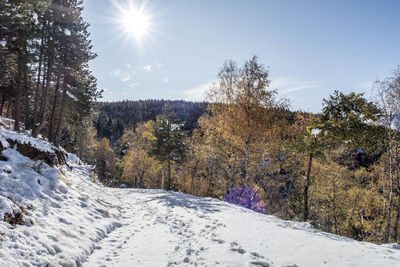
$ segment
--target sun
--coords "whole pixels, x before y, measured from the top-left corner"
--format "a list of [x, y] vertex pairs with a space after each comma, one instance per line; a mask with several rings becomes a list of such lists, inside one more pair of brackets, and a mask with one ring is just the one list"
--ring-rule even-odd
[[124, 11], [121, 15], [121, 22], [126, 31], [127, 32], [133, 35], [133, 37], [140, 39], [142, 38], [148, 33], [150, 25], [149, 17], [144, 11], [144, 10], [137, 9], [135, 6], [131, 6], [128, 10]]
[[142, 2], [140, 5], [132, 0], [122, 1], [115, 1], [115, 0], [111, 2], [116, 8], [116, 12], [114, 15], [114, 21], [118, 28], [118, 35], [128, 42], [132, 41], [136, 41], [140, 45], [147, 40], [151, 38], [151, 35], [154, 30], [154, 24], [153, 22], [154, 14], [147, 9], [146, 2]]

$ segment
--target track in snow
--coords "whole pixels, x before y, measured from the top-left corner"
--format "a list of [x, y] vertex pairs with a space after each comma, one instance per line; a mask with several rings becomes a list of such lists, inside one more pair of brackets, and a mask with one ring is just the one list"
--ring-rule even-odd
[[220, 229], [227, 228], [225, 224], [214, 218], [210, 215], [220, 211], [216, 201], [208, 198], [196, 198], [194, 203], [194, 197], [182, 194], [172, 194], [161, 191], [143, 194], [138, 191], [130, 191], [127, 195], [122, 191], [116, 196], [121, 200], [128, 197], [134, 201], [123, 206], [121, 222], [123, 226], [110, 233], [108, 237], [100, 242], [93, 253], [84, 264], [84, 266], [195, 266], [209, 266], [218, 265], [225, 266], [229, 263], [233, 266], [270, 266], [270, 262], [263, 256], [256, 252], [247, 251], [241, 247], [238, 241], [224, 239], [218, 234]]

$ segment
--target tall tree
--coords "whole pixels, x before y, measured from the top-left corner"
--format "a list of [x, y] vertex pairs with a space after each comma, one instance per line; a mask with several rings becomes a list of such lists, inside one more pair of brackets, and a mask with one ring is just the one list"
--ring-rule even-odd
[[177, 122], [174, 118], [163, 115], [158, 115], [155, 121], [150, 121], [148, 125], [148, 133], [145, 137], [149, 140], [149, 144], [147, 148], [147, 151], [150, 156], [154, 156], [158, 160], [167, 164], [167, 183], [166, 190], [172, 190], [171, 164], [181, 161], [185, 153], [185, 145], [183, 141], [186, 134], [182, 129], [183, 125]]
[[[211, 116], [206, 115], [201, 126], [204, 132], [209, 134], [209, 141], [222, 147], [220, 151], [228, 157], [225, 158], [231, 162], [227, 164], [228, 175], [232, 186], [237, 183], [235, 180], [239, 180], [241, 185], [247, 185], [254, 176], [251, 170], [250, 163], [262, 158], [263, 154], [261, 143], [267, 142], [268, 133], [271, 133], [274, 127], [273, 119], [276, 113], [283, 105], [275, 100], [276, 91], [269, 89], [270, 82], [269, 77], [269, 72], [263, 65], [259, 63], [256, 56], [247, 61], [240, 68], [234, 61], [227, 61], [223, 66], [218, 75], [219, 80], [209, 92], [210, 108]], [[232, 174], [239, 169], [241, 171], [239, 176]], [[233, 170], [230, 166], [236, 166]], [[222, 151], [229, 151], [228, 154]]]
[[[374, 86], [377, 94], [376, 102], [382, 112], [383, 119], [382, 122], [386, 129], [387, 136], [384, 140], [384, 144], [387, 149], [387, 162], [388, 168], [386, 172], [387, 178], [389, 182], [389, 194], [388, 201], [387, 222], [385, 234], [385, 243], [389, 242], [392, 224], [392, 212], [394, 204], [393, 202], [395, 189], [397, 186], [397, 192], [400, 192], [400, 181], [399, 168], [398, 166], [400, 157], [399, 153], [400, 137], [400, 122], [399, 118], [400, 110], [400, 66], [394, 71], [392, 76], [381, 81], [376, 81]], [[397, 242], [398, 237], [400, 214], [400, 193], [398, 193], [397, 213], [393, 228], [393, 232], [392, 236], [393, 242]]]

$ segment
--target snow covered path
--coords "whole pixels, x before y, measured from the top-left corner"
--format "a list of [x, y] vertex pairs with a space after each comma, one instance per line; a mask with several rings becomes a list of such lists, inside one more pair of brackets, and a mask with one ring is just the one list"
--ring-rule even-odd
[[311, 229], [307, 224], [283, 221], [275, 217], [263, 215], [210, 198], [199, 198], [179, 193], [151, 190], [134, 190], [114, 189], [114, 194], [123, 204], [121, 223], [124, 224], [100, 242], [83, 266], [191, 266], [195, 265], [206, 266], [391, 266], [400, 266], [400, 251], [368, 243], [360, 242]]
[[[197, 198], [192, 196], [176, 193], [170, 193], [162, 191], [124, 190], [116, 193], [118, 198], [128, 198], [134, 200], [123, 207], [122, 216], [123, 227], [117, 229], [101, 242], [85, 264], [87, 266], [189, 266], [196, 265], [211, 266], [215, 265], [228, 266], [269, 266], [267, 262], [263, 260], [264, 257], [255, 252], [248, 253], [240, 246], [239, 242], [228, 238], [222, 239], [220, 234], [226, 226], [218, 217], [213, 218], [212, 214], [222, 212], [221, 208], [227, 208], [218, 201], [206, 198]], [[248, 226], [244, 223], [243, 227]]]

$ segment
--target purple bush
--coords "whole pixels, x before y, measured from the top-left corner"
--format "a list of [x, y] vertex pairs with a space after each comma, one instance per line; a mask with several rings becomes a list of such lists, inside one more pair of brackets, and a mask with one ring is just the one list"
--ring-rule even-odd
[[251, 188], [247, 186], [243, 186], [241, 187], [236, 187], [230, 190], [228, 194], [225, 197], [225, 201], [226, 201], [233, 204], [239, 205], [257, 212], [265, 214], [267, 213], [267, 209], [263, 200], [259, 194]]

